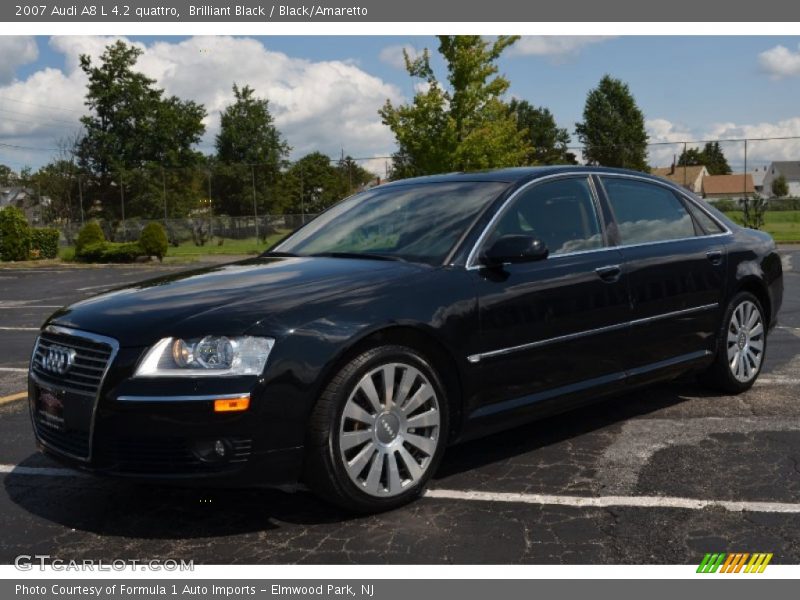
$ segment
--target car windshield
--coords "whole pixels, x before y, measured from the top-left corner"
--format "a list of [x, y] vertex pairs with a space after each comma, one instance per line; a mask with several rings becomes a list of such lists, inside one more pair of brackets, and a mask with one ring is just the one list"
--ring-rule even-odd
[[285, 253], [303, 256], [316, 255], [338, 255], [352, 257], [396, 259], [440, 265], [480, 211], [490, 203], [508, 184], [499, 182], [452, 181], [448, 182], [411, 184], [372, 189], [344, 200], [293, 234], [273, 249], [274, 253]]

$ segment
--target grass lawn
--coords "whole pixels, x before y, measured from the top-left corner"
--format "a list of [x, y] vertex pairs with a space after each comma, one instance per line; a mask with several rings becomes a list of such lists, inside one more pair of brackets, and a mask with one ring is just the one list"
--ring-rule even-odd
[[[800, 242], [800, 210], [792, 211], [767, 211], [764, 218], [765, 222], [763, 229], [772, 235], [777, 242]], [[732, 211], [725, 214], [739, 224], [743, 224], [743, 215], [742, 211]]]
[[184, 242], [177, 246], [169, 246], [166, 257], [198, 257], [206, 255], [234, 255], [257, 254], [263, 251], [286, 235], [290, 230], [280, 230], [267, 238], [266, 243], [262, 243], [254, 237], [239, 240], [229, 239], [223, 239], [223, 243], [219, 245], [219, 237], [203, 246], [197, 246], [191, 241]]

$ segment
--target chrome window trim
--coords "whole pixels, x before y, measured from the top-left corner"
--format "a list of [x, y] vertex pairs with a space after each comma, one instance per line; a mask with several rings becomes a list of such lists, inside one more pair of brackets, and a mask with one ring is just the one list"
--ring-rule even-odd
[[[484, 228], [469, 253], [465, 266], [467, 270], [476, 270], [484, 267], [476, 261], [478, 252], [489, 232], [505, 212], [509, 205], [520, 195], [529, 189], [544, 182], [558, 179], [586, 177], [588, 184], [598, 225], [604, 230], [602, 216], [598, 212], [599, 207], [595, 188], [591, 179], [591, 171], [570, 172], [559, 173], [538, 178], [526, 183], [509, 196], [498, 209]], [[554, 255], [553, 258], [606, 250], [614, 247], [605, 245], [599, 248]], [[603, 244], [607, 243], [604, 235]]]
[[[631, 244], [623, 244], [553, 255], [547, 259], [572, 256], [615, 249], [633, 248], [661, 244], [666, 244], [698, 239], [704, 239], [728, 236], [733, 233], [731, 229], [703, 206], [684, 191], [677, 188], [669, 183], [648, 177], [622, 173], [609, 173], [593, 171], [576, 171], [561, 173], [541, 177], [529, 182], [517, 190], [507, 198], [483, 230], [470, 251], [465, 266], [465, 270], [478, 270], [485, 267], [476, 261], [478, 252], [491, 228], [493, 227], [508, 205], [512, 201], [522, 192], [539, 183], [559, 178], [587, 176], [591, 183], [591, 188], [597, 199], [597, 192], [592, 176], [603, 177], [613, 177], [638, 181], [660, 186], [678, 194], [687, 201], [691, 202], [722, 228], [723, 232], [714, 234]], [[602, 213], [597, 217], [602, 220]]]
[[714, 309], [720, 307], [718, 302], [699, 306], [623, 322], [616, 324], [554, 337], [515, 346], [493, 350], [468, 356], [467, 361], [472, 364], [476, 364], [484, 359], [513, 353], [577, 339], [590, 336], [634, 327], [665, 319], [692, 314]]
[[[111, 351], [108, 360], [102, 373], [98, 385], [97, 392], [94, 396], [89, 429], [89, 441], [88, 456], [81, 456], [53, 447], [42, 440], [38, 434], [34, 415], [35, 407], [33, 398], [29, 398], [29, 411], [35, 436], [38, 443], [56, 453], [87, 463], [91, 461], [93, 453], [93, 441], [97, 409], [107, 374], [119, 351], [119, 342], [113, 338], [76, 329], [61, 326], [49, 325], [42, 330], [42, 332], [66, 335], [78, 338], [82, 338], [92, 342], [110, 345]], [[40, 335], [36, 341], [29, 366], [29, 374], [36, 384], [40, 386], [40, 381], [36, 376], [31, 367], [39, 345]], [[43, 385], [65, 390], [72, 391], [68, 387], [45, 383]]]
[[161, 395], [157, 396], [149, 395], [125, 395], [117, 397], [117, 401], [124, 402], [157, 402], [161, 403], [178, 402], [195, 402], [232, 399], [247, 398], [251, 397], [249, 392], [244, 393], [234, 394], [186, 395]]

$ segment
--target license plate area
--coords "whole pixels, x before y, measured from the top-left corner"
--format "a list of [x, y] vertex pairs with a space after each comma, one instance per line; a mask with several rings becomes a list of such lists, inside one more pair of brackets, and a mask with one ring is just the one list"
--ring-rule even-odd
[[86, 395], [56, 388], [37, 384], [35, 388], [35, 411], [36, 421], [41, 430], [56, 433], [74, 433], [88, 436], [91, 424], [94, 398]]

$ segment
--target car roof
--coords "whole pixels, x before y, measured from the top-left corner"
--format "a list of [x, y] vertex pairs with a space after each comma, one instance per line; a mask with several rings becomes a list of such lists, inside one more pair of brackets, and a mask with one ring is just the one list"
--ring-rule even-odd
[[644, 172], [617, 168], [575, 165], [553, 165], [551, 166], [519, 167], [469, 172], [455, 172], [403, 179], [384, 184], [380, 187], [389, 187], [425, 183], [432, 183], [461, 181], [518, 183], [532, 180], [551, 175], [574, 172], [605, 174], [624, 174], [642, 176], [661, 181], [661, 179]]

